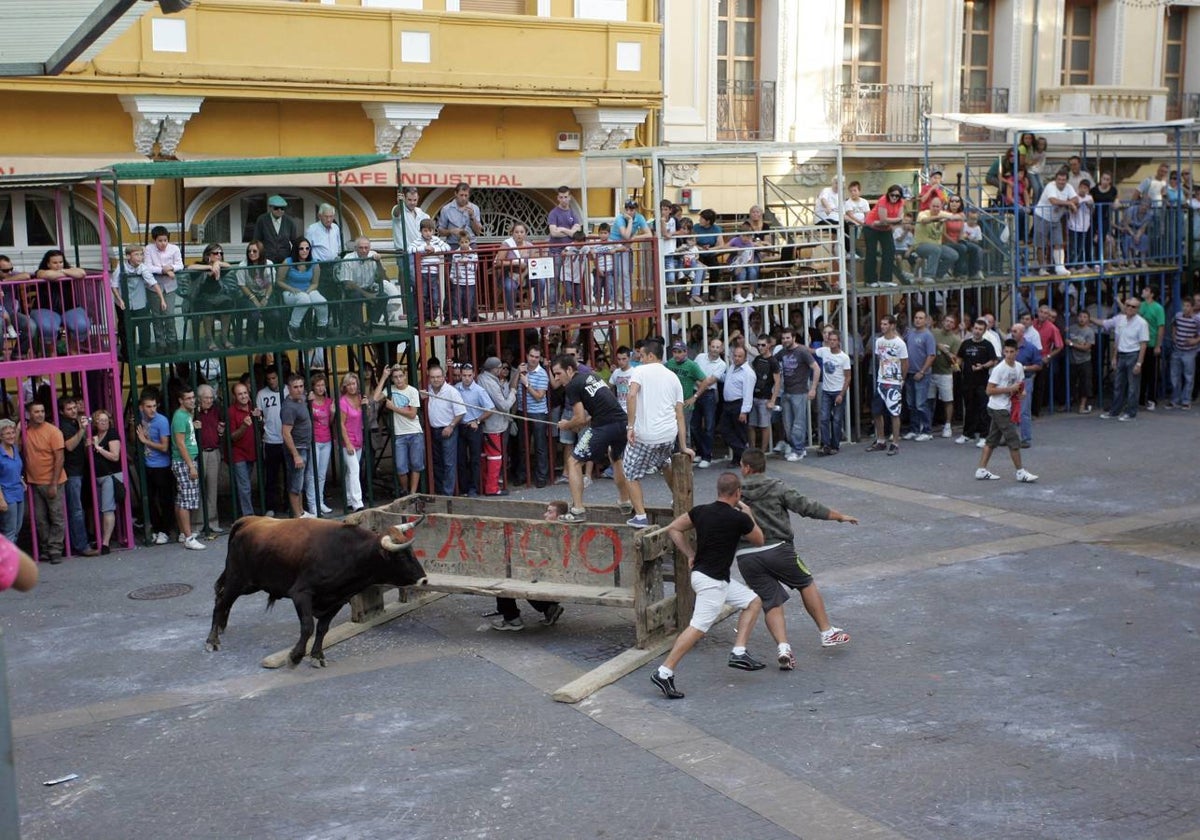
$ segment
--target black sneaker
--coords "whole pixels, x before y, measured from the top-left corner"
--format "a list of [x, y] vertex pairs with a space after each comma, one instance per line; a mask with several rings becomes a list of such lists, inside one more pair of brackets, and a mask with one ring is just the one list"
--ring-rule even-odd
[[873, 443], [866, 448], [866, 451], [870, 452], [877, 451], [881, 451], [886, 450], [887, 446], [884, 442], [876, 439]]
[[899, 450], [899, 446], [894, 443], [889, 443], [887, 446], [887, 455], [892, 456], [898, 454]]
[[677, 690], [674, 684], [673, 674], [671, 677], [663, 678], [655, 671], [651, 676], [652, 683], [658, 687], [663, 693], [667, 699], [681, 699], [685, 696], [683, 692]]
[[730, 653], [728, 663], [729, 667], [749, 671], [756, 671], [765, 668], [765, 664], [756, 660], [747, 653], [737, 654]]
[[547, 626], [551, 626], [556, 623], [564, 612], [564, 608], [559, 603], [554, 603], [546, 609], [540, 622]]

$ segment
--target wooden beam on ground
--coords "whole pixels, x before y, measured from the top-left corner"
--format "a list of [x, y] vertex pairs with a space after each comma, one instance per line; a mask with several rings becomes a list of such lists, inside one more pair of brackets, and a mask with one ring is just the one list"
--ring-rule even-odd
[[[554, 692], [553, 699], [559, 702], [576, 703], [643, 666], [669, 650], [677, 639], [677, 634], [665, 638], [643, 649], [631, 649], [624, 651], [598, 667], [586, 673]], [[719, 622], [738, 611], [726, 604], [715, 621]]]
[[[325, 650], [332, 646], [358, 635], [374, 627], [390, 621], [434, 601], [446, 597], [446, 593], [424, 593], [410, 601], [385, 605], [383, 609], [360, 622], [347, 621], [330, 628], [322, 644]], [[262, 661], [262, 668], [275, 669], [288, 663], [288, 657], [291, 651], [291, 647], [268, 655]], [[311, 639], [306, 650], [306, 657], [311, 651]]]
[[432, 573], [427, 575], [425, 584], [411, 587], [412, 592], [423, 592], [428, 591], [547, 601], [558, 601], [601, 606], [634, 607], [634, 598], [632, 588], [605, 586], [589, 586], [572, 583], [560, 583], [549, 581], [525, 581], [512, 578], [484, 578], [466, 575]]

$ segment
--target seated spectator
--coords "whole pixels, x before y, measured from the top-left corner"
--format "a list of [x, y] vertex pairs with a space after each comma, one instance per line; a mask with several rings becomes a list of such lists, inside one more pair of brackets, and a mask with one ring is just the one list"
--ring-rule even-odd
[[[338, 267], [338, 277], [343, 286], [346, 296], [354, 305], [347, 311], [348, 316], [342, 326], [349, 335], [358, 335], [368, 332], [371, 324], [378, 322], [386, 315], [386, 298], [382, 286], [387, 274], [378, 255], [372, 248], [369, 238], [362, 236], [355, 240], [355, 252], [344, 259]], [[362, 324], [361, 303], [366, 304], [367, 314], [366, 324]]]
[[928, 209], [919, 212], [916, 221], [914, 239], [916, 243], [916, 252], [924, 261], [924, 267], [921, 279], [926, 283], [944, 279], [957, 262], [959, 255], [955, 249], [944, 243], [944, 225], [953, 215], [944, 210], [941, 199], [935, 195], [930, 201]]
[[967, 217], [962, 196], [955, 195], [950, 197], [946, 210], [945, 222], [943, 226], [943, 244], [953, 249], [958, 255], [953, 272], [958, 277], [968, 277], [973, 280], [984, 280], [982, 269], [982, 248], [979, 243], [966, 234]]
[[310, 240], [302, 237], [297, 241], [292, 253], [279, 268], [276, 283], [283, 294], [284, 303], [292, 308], [287, 330], [289, 341], [299, 342], [302, 324], [310, 308], [315, 309], [317, 324], [316, 334], [318, 339], [326, 339], [328, 324], [328, 306], [325, 298], [318, 290], [322, 265], [314, 261]]
[[235, 340], [250, 345], [258, 344], [259, 338], [259, 325], [263, 324], [266, 333], [266, 322], [274, 320], [266, 310], [270, 306], [276, 272], [273, 269], [274, 263], [266, 257], [266, 247], [262, 241], [256, 239], [247, 244], [246, 257], [239, 265], [240, 269], [237, 274], [237, 284], [242, 296], [241, 309], [245, 312], [244, 325], [236, 325], [235, 330], [245, 330], [244, 335], [235, 335]]
[[71, 280], [81, 280], [87, 275], [83, 269], [70, 267], [62, 250], [52, 249], [44, 254], [35, 275], [38, 280], [51, 281], [47, 286], [39, 286], [37, 297], [37, 307], [28, 311], [29, 318], [35, 328], [33, 335], [40, 337], [43, 353], [52, 346], [61, 328], [65, 326], [67, 337], [78, 353], [80, 345], [89, 334], [91, 327], [91, 321], [85, 309], [74, 305], [74, 296]]
[[1149, 255], [1150, 241], [1150, 227], [1153, 220], [1153, 216], [1149, 198], [1134, 190], [1130, 205], [1121, 212], [1118, 227], [1121, 234], [1121, 251], [1123, 260], [1132, 267], [1140, 267], [1145, 263]]
[[226, 270], [233, 266], [225, 261], [222, 246], [216, 243], [209, 243], [204, 248], [201, 259], [192, 265], [194, 269], [198, 269], [191, 292], [191, 308], [200, 314], [196, 339], [198, 344], [203, 343], [206, 332], [208, 336], [207, 350], [218, 351], [218, 342], [226, 349], [233, 349], [234, 345], [228, 340], [228, 336], [223, 337], [217, 332], [215, 324], [218, 316], [226, 323], [231, 318], [227, 311], [233, 307], [233, 299], [228, 292], [231, 285], [237, 283]]
[[510, 237], [504, 241], [502, 248], [496, 252], [493, 262], [494, 267], [502, 273], [502, 291], [506, 315], [511, 318], [517, 317], [517, 305], [521, 289], [527, 285], [528, 267], [528, 259], [531, 255], [527, 238], [527, 229], [523, 223], [517, 222], [510, 229]]

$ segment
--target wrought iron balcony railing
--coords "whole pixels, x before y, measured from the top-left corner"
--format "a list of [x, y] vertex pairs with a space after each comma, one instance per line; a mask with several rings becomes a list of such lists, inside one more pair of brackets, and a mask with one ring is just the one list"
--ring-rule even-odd
[[[960, 94], [959, 109], [961, 113], [1009, 113], [1009, 88], [982, 87], [963, 89]], [[964, 125], [959, 127], [959, 142], [1003, 142], [1005, 138], [1004, 133], [977, 127]]]
[[852, 83], [836, 86], [827, 93], [829, 123], [840, 142], [920, 142], [923, 115], [931, 109], [932, 85]]
[[717, 103], [717, 139], [724, 141], [774, 140], [775, 135], [775, 109], [776, 83], [772, 81], [754, 81], [726, 80], [718, 84]]

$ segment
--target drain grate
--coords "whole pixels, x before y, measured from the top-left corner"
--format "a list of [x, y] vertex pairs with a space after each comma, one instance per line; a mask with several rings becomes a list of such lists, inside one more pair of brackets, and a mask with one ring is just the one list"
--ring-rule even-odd
[[187, 594], [194, 588], [190, 585], [183, 583], [165, 583], [139, 588], [129, 593], [128, 598], [136, 600], [153, 600], [174, 598]]

